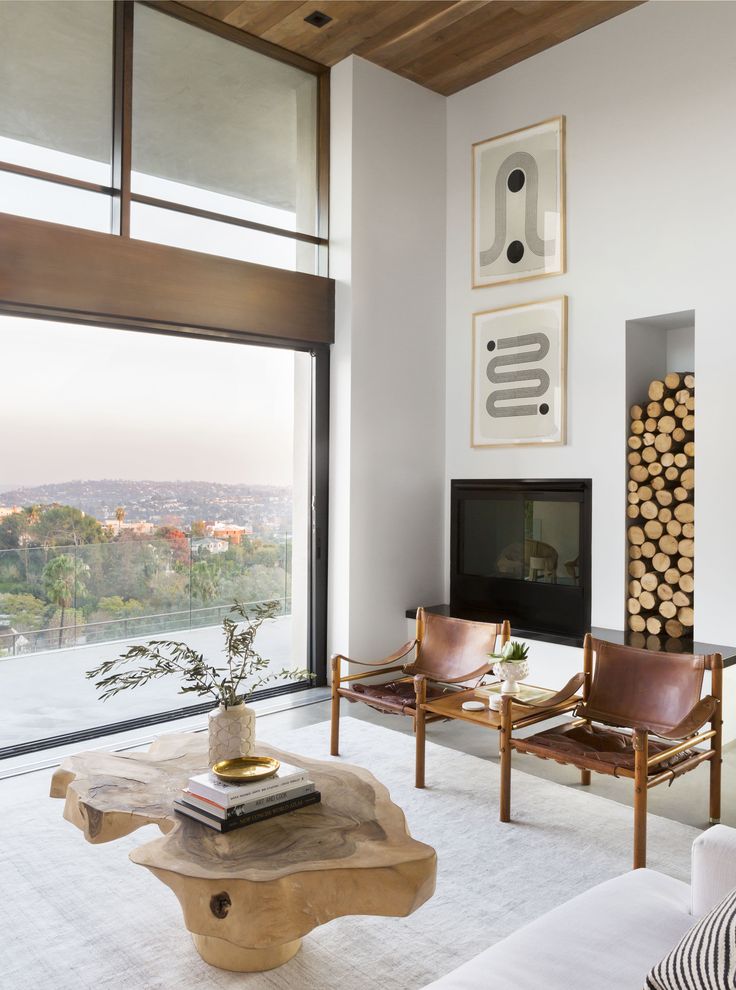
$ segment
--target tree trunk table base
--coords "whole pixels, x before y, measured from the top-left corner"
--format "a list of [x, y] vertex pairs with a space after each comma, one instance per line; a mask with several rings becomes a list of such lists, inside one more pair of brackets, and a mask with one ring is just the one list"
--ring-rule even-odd
[[435, 893], [436, 853], [431, 847], [410, 837], [402, 810], [390, 800], [387, 789], [366, 770], [343, 763], [311, 760], [258, 743], [257, 752], [306, 769], [322, 795], [321, 803], [224, 834], [174, 812], [173, 803], [192, 775], [207, 770], [207, 733], [173, 733], [156, 740], [147, 752], [84, 752], [64, 760], [52, 779], [51, 796], [65, 799], [64, 817], [80, 829], [93, 845], [122, 837], [145, 825], [157, 824], [163, 835], [132, 850], [130, 860], [145, 867], [175, 893], [199, 954], [210, 965], [238, 972], [264, 971], [284, 964], [297, 953], [304, 935], [335, 918], [354, 914], [401, 917], [411, 914]]
[[294, 957], [301, 947], [302, 942], [301, 938], [283, 944], [261, 949], [244, 948], [217, 937], [192, 933], [193, 942], [202, 959], [209, 964], [218, 968], [236, 972], [261, 972], [279, 967]]

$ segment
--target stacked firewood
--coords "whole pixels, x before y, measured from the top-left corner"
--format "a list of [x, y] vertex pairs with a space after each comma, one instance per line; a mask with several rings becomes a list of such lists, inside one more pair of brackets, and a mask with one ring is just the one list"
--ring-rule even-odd
[[651, 381], [648, 392], [649, 404], [630, 407], [631, 428], [628, 440], [628, 536], [629, 576], [627, 606], [629, 628], [633, 633], [675, 639], [692, 636], [694, 621], [693, 599], [694, 529], [695, 379], [692, 373], [670, 373], [662, 380]]

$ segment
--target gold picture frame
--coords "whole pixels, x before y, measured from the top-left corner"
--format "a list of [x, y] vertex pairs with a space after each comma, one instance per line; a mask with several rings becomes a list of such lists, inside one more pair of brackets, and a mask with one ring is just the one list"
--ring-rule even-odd
[[[567, 382], [568, 296], [563, 295], [473, 313], [470, 441], [473, 448], [565, 445], [567, 441]], [[498, 370], [505, 366], [530, 366], [526, 375], [519, 377], [519, 371], [505, 372]], [[487, 354], [499, 351], [492, 359]]]
[[[474, 143], [471, 149], [472, 195], [471, 264], [471, 287], [475, 289], [564, 274], [566, 270], [566, 173], [565, 164], [566, 118], [562, 115]], [[540, 237], [540, 214], [543, 220]]]

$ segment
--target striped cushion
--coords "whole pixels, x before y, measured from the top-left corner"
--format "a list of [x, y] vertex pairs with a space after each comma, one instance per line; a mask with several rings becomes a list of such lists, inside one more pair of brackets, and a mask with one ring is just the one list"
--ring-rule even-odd
[[736, 887], [710, 912], [701, 919], [682, 939], [679, 943], [647, 976], [646, 990], [734, 990], [736, 986]]

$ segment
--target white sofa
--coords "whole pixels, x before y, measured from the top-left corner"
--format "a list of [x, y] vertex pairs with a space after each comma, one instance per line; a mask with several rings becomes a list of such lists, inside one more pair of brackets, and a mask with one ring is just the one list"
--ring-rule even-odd
[[639, 869], [600, 884], [535, 920], [434, 983], [424, 990], [642, 990], [648, 971], [661, 960], [696, 922], [736, 886], [736, 829], [717, 824], [700, 835], [693, 844], [691, 885], [649, 869]]

